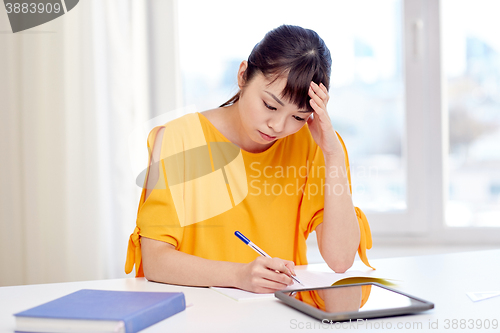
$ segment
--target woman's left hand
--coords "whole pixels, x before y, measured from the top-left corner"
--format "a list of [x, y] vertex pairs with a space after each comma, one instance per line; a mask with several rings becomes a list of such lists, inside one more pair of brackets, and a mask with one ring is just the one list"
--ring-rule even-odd
[[344, 153], [343, 152], [341, 145], [334, 130], [326, 107], [329, 99], [328, 90], [321, 82], [319, 86], [316, 82], [311, 82], [308, 94], [311, 97], [310, 104], [315, 112], [310, 116], [307, 122], [311, 133], [315, 141], [320, 147], [325, 157], [332, 156], [337, 156]]

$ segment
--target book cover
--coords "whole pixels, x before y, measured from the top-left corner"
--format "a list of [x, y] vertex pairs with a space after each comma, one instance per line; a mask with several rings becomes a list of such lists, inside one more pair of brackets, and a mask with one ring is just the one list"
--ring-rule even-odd
[[119, 291], [84, 289], [16, 314], [16, 331], [23, 332], [77, 332], [106, 330], [129, 333], [137, 332], [177, 313], [184, 310], [186, 306], [184, 294], [180, 292], [153, 292]]

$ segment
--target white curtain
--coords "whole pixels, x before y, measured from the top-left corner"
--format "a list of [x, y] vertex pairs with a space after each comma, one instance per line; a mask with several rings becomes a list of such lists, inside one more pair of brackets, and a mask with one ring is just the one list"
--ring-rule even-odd
[[[5, 11], [0, 11], [0, 145], [0, 286], [109, 278], [125, 276], [124, 267], [128, 237], [134, 228], [140, 189], [136, 186], [129, 155], [129, 135], [152, 116], [150, 106], [151, 88], [148, 38], [148, 2], [129, 0], [83, 0], [71, 11], [55, 20], [24, 32], [12, 34]], [[143, 138], [144, 156], [146, 152], [146, 137]]]

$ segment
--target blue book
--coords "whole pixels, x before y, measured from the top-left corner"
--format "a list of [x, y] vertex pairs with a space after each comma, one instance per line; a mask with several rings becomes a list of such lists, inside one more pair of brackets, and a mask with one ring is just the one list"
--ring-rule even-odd
[[84, 289], [16, 314], [16, 332], [116, 332], [131, 333], [140, 331], [185, 309], [185, 298], [183, 292], [147, 292], [94, 290]]

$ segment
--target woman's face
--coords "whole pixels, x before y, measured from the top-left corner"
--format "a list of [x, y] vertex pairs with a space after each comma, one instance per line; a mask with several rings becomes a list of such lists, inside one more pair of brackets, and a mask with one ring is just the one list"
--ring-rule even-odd
[[264, 75], [260, 73], [253, 78], [250, 82], [245, 83], [243, 80], [243, 74], [246, 68], [246, 60], [240, 66], [238, 74], [238, 83], [242, 91], [238, 103], [238, 107], [243, 129], [254, 144], [253, 150], [264, 150], [270, 147], [276, 140], [292, 134], [298, 131], [306, 122], [312, 112], [305, 109], [300, 109], [295, 105], [284, 99], [280, 96], [286, 85], [286, 78], [279, 78], [272, 83]]

